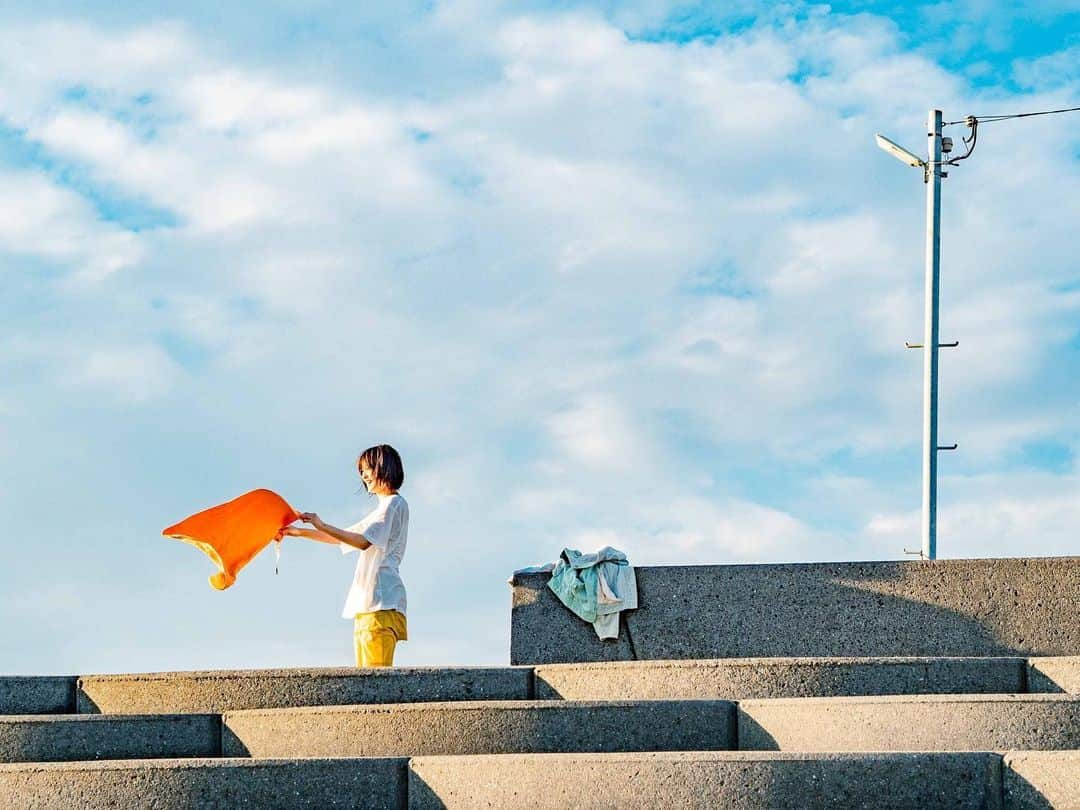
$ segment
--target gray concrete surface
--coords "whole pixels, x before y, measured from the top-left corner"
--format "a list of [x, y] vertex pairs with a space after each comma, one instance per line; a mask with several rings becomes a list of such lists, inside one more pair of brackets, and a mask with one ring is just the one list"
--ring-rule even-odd
[[619, 662], [541, 665], [535, 668], [535, 691], [537, 699], [610, 700], [712, 698], [733, 700], [759, 698], [911, 694], [943, 694], [1008, 693], [1025, 691], [1025, 660], [1017, 658], [757, 658], [743, 659]]
[[[1080, 656], [1032, 658], [1028, 662], [1028, 689], [1032, 692], [1038, 692], [1080, 694]], [[1080, 611], [1080, 595], [1078, 595], [1078, 611]], [[1080, 622], [1080, 617], [1075, 620]]]
[[1047, 808], [1080, 808], [1080, 751], [1037, 752], [1028, 751], [1007, 753], [1004, 758], [1003, 777], [1004, 806], [1010, 810], [1031, 810]]
[[511, 664], [539, 664], [611, 660], [701, 659], [792, 656], [1047, 656], [1080, 655], [1080, 623], [1075, 620], [1080, 581], [1080, 557], [846, 563], [638, 567], [639, 609], [624, 614], [623, 629], [617, 642], [598, 641], [592, 627], [568, 612], [546, 586], [548, 574], [518, 575], [512, 581]]
[[0, 806], [7, 808], [35, 808], [39, 810], [116, 810], [120, 808], [151, 808], [158, 810], [217, 810], [224, 808], [357, 808], [400, 810], [406, 807], [407, 765], [406, 759], [317, 759], [290, 761], [198, 759], [19, 765], [0, 765]]
[[420, 757], [411, 759], [409, 777], [409, 807], [415, 810], [466, 808], [572, 807], [579, 810], [619, 807], [648, 808], [756, 808], [1000, 808], [1000, 756], [988, 753], [914, 754], [820, 754], [679, 752], [650, 754], [524, 755], [469, 757]]
[[393, 706], [325, 707], [230, 712], [224, 715], [222, 738], [224, 755], [262, 757], [386, 756], [546, 752], [676, 750], [719, 750], [735, 748], [735, 706], [727, 701], [564, 702], [521, 701], [408, 704]]
[[39, 715], [0, 716], [0, 763], [87, 760], [216, 756], [220, 754], [221, 727], [219, 715], [110, 716]]
[[0, 715], [13, 714], [38, 714], [71, 713], [75, 705], [76, 678], [72, 676], [2, 676], [0, 680]]
[[840, 751], [976, 751], [1080, 749], [1080, 696], [1038, 695], [907, 696], [844, 698], [805, 698], [740, 701], [738, 709], [738, 740], [740, 750]]
[[493, 667], [398, 667], [377, 669], [328, 668], [152, 673], [143, 674], [85, 676], [79, 679], [77, 705], [79, 713], [216, 713], [244, 709], [331, 705], [480, 700], [530, 699], [531, 695], [531, 670], [527, 668]]
[[[240, 807], [263, 808], [499, 808], [544, 807], [607, 808], [618, 806], [653, 808], [687, 807], [704, 808], [907, 808], [911, 807], [1000, 808], [1002, 795], [1001, 755], [990, 753], [877, 753], [665, 752], [605, 754], [546, 754], [399, 758], [261, 759], [183, 759], [0, 765], [0, 806], [45, 810], [139, 808], [160, 809]], [[1004, 791], [1010, 807], [1046, 807], [1051, 805], [1023, 802], [1033, 794]], [[1021, 758], [1024, 768], [1032, 754], [1008, 755]]]

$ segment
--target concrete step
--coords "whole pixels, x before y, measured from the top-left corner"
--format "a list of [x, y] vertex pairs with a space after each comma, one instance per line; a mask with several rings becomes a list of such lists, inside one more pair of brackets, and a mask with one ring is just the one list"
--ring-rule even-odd
[[599, 702], [527, 701], [455, 702], [377, 706], [329, 707], [237, 711], [224, 714], [222, 739], [223, 755], [260, 757], [395, 756], [548, 752], [686, 750], [722, 750], [735, 748], [735, 704], [728, 701], [695, 700], [691, 701], [641, 701]]
[[756, 698], [922, 694], [1016, 693], [1025, 691], [1025, 658], [957, 658], [887, 657], [883, 658], [763, 658], [619, 662], [545, 665], [535, 667], [535, 695], [537, 699], [618, 700], [711, 698], [739, 700]]
[[1005, 808], [1080, 808], [1080, 751], [1068, 751], [1008, 752], [1004, 757], [1003, 780], [1003, 795]]
[[1080, 694], [1080, 656], [1062, 656], [1060, 657], [1044, 657], [1028, 659], [1028, 690], [1034, 692]]
[[300, 760], [174, 759], [22, 765], [0, 765], [0, 807], [45, 810], [100, 810], [122, 808], [154, 808], [158, 810], [204, 810], [239, 807], [262, 808], [406, 808], [407, 759], [312, 759]]
[[181, 759], [0, 765], [0, 806], [52, 810], [153, 807], [159, 810], [230, 807], [513, 808], [532, 806], [595, 808], [626, 806], [649, 808], [794, 808], [817, 807], [872, 808], [948, 807], [953, 808], [1080, 808], [1080, 751], [1057, 752], [843, 753], [743, 752], [678, 752], [586, 754], [523, 754], [397, 758], [261, 759]]
[[259, 708], [477, 700], [556, 699], [607, 700], [710, 698], [735, 699], [853, 695], [1053, 692], [1080, 693], [1080, 657], [1015, 658], [1011, 657], [866, 657], [862, 658], [763, 658], [645, 661], [544, 665], [533, 667], [426, 667], [383, 669], [325, 668], [146, 673], [117, 675], [0, 677], [0, 714], [107, 713], [111, 714], [212, 713]]
[[0, 762], [49, 762], [83, 760], [218, 756], [268, 758], [323, 757], [376, 757], [518, 753], [551, 753], [713, 750], [854, 751], [1080, 750], [1080, 695], [1032, 695], [898, 696], [725, 700], [551, 701], [472, 701], [242, 710], [223, 714], [121, 715], [32, 715], [0, 717]]
[[220, 713], [234, 710], [310, 706], [452, 701], [529, 699], [532, 695], [532, 669], [517, 667], [404, 667], [371, 669], [335, 668], [184, 672], [85, 676], [78, 680], [77, 710], [81, 713]]
[[0, 762], [49, 762], [85, 760], [219, 756], [221, 751], [221, 725], [219, 715], [182, 715], [134, 716], [102, 716], [48, 715], [0, 716]]
[[73, 676], [2, 676], [0, 680], [0, 715], [69, 713], [74, 710], [77, 678]]
[[1039, 750], [1080, 749], [1080, 696], [1042, 694], [1034, 695], [909, 696], [808, 698], [741, 701], [738, 705], [738, 740], [740, 750], [832, 751], [948, 751]]
[[815, 754], [722, 752], [667, 752], [663, 753], [510, 755], [457, 757], [419, 757], [411, 759], [408, 789], [410, 808], [420, 809], [553, 807], [594, 808], [798, 808], [1000, 808], [1001, 756], [990, 753]]

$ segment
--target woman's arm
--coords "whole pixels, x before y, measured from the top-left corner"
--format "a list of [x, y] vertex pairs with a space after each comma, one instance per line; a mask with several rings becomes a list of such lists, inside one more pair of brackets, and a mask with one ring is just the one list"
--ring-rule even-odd
[[305, 532], [304, 536], [323, 542], [335, 544], [340, 542], [362, 550], [367, 548], [372, 544], [361, 534], [348, 531], [323, 522], [316, 513], [302, 513], [300, 519], [315, 526], [315, 530], [299, 529], [295, 531]]
[[317, 529], [308, 529], [289, 526], [282, 530], [282, 535], [301, 537], [329, 544], [337, 544], [340, 542], [331, 536]]

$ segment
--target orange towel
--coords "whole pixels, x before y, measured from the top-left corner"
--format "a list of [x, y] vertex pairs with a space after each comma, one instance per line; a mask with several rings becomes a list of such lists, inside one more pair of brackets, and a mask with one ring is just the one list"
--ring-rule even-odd
[[163, 530], [162, 535], [192, 544], [208, 555], [220, 571], [209, 578], [210, 584], [218, 590], [224, 590], [233, 584], [239, 571], [260, 551], [272, 541], [281, 529], [297, 520], [300, 515], [285, 501], [271, 490], [257, 489], [226, 503], [195, 514], [176, 524]]

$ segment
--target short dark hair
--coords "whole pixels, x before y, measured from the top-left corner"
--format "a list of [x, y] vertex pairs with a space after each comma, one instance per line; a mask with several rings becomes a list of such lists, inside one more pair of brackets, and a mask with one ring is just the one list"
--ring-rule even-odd
[[405, 477], [403, 465], [400, 455], [392, 446], [384, 444], [367, 448], [357, 459], [358, 472], [365, 463], [372, 473], [375, 479], [392, 489], [397, 490], [402, 486]]

